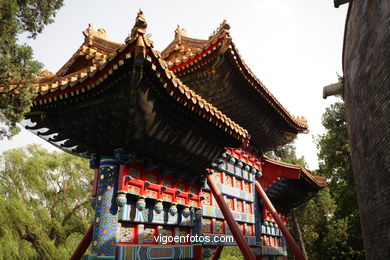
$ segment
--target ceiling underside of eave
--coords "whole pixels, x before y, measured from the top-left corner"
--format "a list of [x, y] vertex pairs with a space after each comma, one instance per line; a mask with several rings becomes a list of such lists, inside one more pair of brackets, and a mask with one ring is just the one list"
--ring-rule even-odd
[[274, 205], [277, 209], [290, 210], [299, 206], [306, 202], [315, 196], [315, 194], [322, 188], [314, 186], [302, 178], [298, 179], [293, 179], [281, 178], [267, 189], [266, 193]]
[[[93, 153], [108, 153], [117, 148], [123, 148], [133, 151], [139, 151], [144, 156], [163, 162], [170, 162], [180, 168], [195, 173], [200, 173], [211, 164], [214, 160], [222, 155], [225, 146], [237, 147], [241, 145], [240, 141], [232, 137], [228, 133], [214, 125], [207, 119], [200, 117], [189, 108], [183, 106], [167, 93], [155, 72], [147, 66], [145, 67], [144, 76], [139, 86], [133, 90], [138, 94], [135, 105], [133, 99], [127, 95], [132, 92], [128, 85], [131, 81], [128, 71], [131, 66], [122, 66], [100, 85], [92, 91], [79, 96], [41, 106], [33, 106], [32, 113], [44, 110], [45, 120], [41, 121], [41, 115], [30, 118], [39, 123], [41, 128], [49, 128], [51, 133], [61, 133], [53, 142], [69, 139], [66, 145], [71, 147], [77, 145], [77, 148], [72, 152], [81, 155]], [[113, 82], [112, 78], [121, 79]]]

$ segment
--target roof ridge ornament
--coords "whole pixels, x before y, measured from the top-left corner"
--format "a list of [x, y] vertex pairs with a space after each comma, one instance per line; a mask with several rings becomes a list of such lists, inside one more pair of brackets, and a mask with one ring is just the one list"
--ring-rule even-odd
[[303, 125], [307, 126], [308, 122], [308, 121], [305, 117], [301, 116], [299, 116], [301, 117], [297, 116], [295, 117], [294, 117], [297, 122]]
[[224, 29], [225, 30], [229, 30], [231, 27], [229, 23], [228, 23], [226, 19], [224, 19], [222, 23], [220, 25], [220, 30]]
[[223, 46], [220, 50], [219, 53], [221, 54], [227, 52], [225, 51], [229, 48], [231, 41], [229, 29], [231, 28], [228, 22], [224, 19], [217, 29], [212, 32], [208, 39], [204, 44], [202, 48], [208, 48], [210, 45], [215, 43], [220, 39], [225, 37]]
[[93, 28], [93, 24], [89, 23], [88, 26], [89, 27], [82, 32], [85, 37], [85, 41], [91, 40], [93, 37], [97, 37], [105, 39], [106, 37], [106, 33], [105, 29], [101, 28], [100, 27], [97, 31]]
[[222, 35], [223, 34], [229, 34], [229, 31], [231, 27], [229, 23], [228, 23], [225, 18], [218, 28], [214, 31], [213, 32], [209, 37], [209, 39], [213, 38], [214, 37], [218, 37]]
[[125, 40], [126, 43], [128, 43], [137, 39], [139, 35], [140, 36], [144, 36], [146, 32], [147, 24], [147, 23], [142, 10], [140, 9], [137, 14], [137, 15], [134, 26], [133, 27], [130, 36], [128, 36]]
[[180, 43], [181, 45], [181, 40], [183, 36], [186, 37], [187, 35], [187, 30], [185, 28], [181, 28], [178, 24], [177, 27], [175, 30], [175, 40], [177, 40], [179, 45]]

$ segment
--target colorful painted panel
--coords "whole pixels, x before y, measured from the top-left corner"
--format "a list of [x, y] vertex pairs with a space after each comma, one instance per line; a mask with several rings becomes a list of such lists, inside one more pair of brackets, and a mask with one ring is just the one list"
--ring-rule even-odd
[[249, 224], [245, 224], [245, 235], [249, 235], [250, 236], [254, 235], [253, 229], [253, 225]]
[[244, 191], [250, 193], [251, 191], [250, 185], [252, 184], [248, 183], [250, 182], [244, 181]]
[[157, 199], [158, 195], [158, 192], [154, 190], [146, 189], [145, 193], [146, 197], [151, 198]]
[[233, 177], [227, 174], [225, 174], [225, 179], [224, 184], [229, 186], [233, 186]]
[[155, 229], [154, 227], [145, 227], [144, 230], [144, 237], [143, 242], [146, 243], [154, 243]]
[[233, 198], [227, 197], [226, 199], [226, 203], [230, 210], [234, 210], [234, 202]]
[[189, 205], [193, 207], [198, 207], [198, 202], [195, 200], [189, 200]]
[[235, 188], [240, 189], [242, 189], [242, 180], [238, 178], [235, 178]]
[[252, 214], [252, 204], [250, 203], [246, 203], [245, 206], [245, 213], [250, 214]]
[[222, 220], [216, 219], [214, 222], [214, 231], [213, 229], [214, 233], [220, 233], [220, 234], [224, 233], [223, 227], [224, 225], [224, 220]]
[[237, 207], [236, 211], [239, 212], [243, 212], [243, 201], [242, 200], [238, 200], [237, 198], [236, 203]]
[[202, 221], [203, 229], [202, 227], [202, 232], [205, 233], [209, 233], [213, 232], [211, 230], [211, 219], [207, 218], [203, 218]]
[[120, 232], [121, 235], [120, 242], [129, 243], [133, 243], [134, 241], [135, 230], [134, 227], [121, 227]]
[[202, 194], [203, 199], [202, 202], [203, 205], [211, 205], [211, 193], [206, 191], [203, 191]]
[[166, 227], [168, 226], [164, 227], [160, 229], [160, 233], [159, 234], [163, 236], [171, 236], [172, 234], [172, 227]]
[[137, 186], [133, 185], [129, 184], [131, 185], [128, 185], [128, 192], [131, 194], [138, 195], [142, 194], [139, 192], [141, 192], [141, 188]]
[[177, 197], [176, 199], [178, 204], [180, 204], [185, 205], [186, 203], [186, 202], [185, 198], [181, 197]]
[[235, 173], [235, 166], [231, 163], [227, 163], [226, 166], [226, 168], [229, 172], [234, 173]]
[[162, 199], [165, 201], [172, 202], [173, 200], [173, 195], [172, 194], [164, 193], [163, 192]]
[[221, 172], [217, 171], [214, 173], [214, 180], [217, 182], [221, 183]]

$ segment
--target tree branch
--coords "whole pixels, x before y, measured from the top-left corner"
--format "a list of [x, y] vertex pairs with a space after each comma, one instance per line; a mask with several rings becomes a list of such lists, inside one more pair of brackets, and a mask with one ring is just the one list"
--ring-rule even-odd
[[89, 200], [87, 200], [85, 201], [80, 204], [76, 204], [76, 205], [69, 213], [65, 215], [62, 222], [62, 226], [66, 226], [65, 225], [70, 218], [77, 210], [83, 206], [87, 205], [89, 202]]
[[19, 80], [18, 84], [14, 87], [10, 89], [9, 90], [4, 92], [5, 91], [0, 91], [0, 94], [8, 94], [14, 91], [20, 87], [21, 85], [22, 80], [23, 79]]

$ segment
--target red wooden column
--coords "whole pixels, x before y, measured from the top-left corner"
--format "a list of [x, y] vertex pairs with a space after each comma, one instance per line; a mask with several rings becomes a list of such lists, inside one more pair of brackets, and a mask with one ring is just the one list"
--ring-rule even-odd
[[212, 260], [217, 260], [221, 257], [220, 256], [223, 249], [223, 246], [217, 246], [215, 251], [212, 257]]
[[80, 260], [88, 248], [92, 240], [93, 230], [93, 222], [80, 242], [78, 246], [72, 255], [70, 259], [71, 260]]
[[270, 212], [276, 222], [281, 230], [284, 237], [291, 248], [295, 255], [298, 260], [306, 260], [306, 259], [300, 250], [299, 247], [286, 227], [283, 223], [280, 217], [269, 199], [259, 182], [256, 179], [255, 184], [255, 186], [256, 190], [264, 203], [266, 207]]
[[197, 260], [203, 260], [203, 256], [202, 245], [194, 245], [194, 258], [192, 259]]
[[228, 225], [236, 242], [240, 249], [242, 254], [246, 260], [255, 260], [255, 257], [252, 252], [247, 242], [244, 237], [243, 232], [239, 228], [232, 215], [230, 210], [227, 205], [220, 190], [216, 184], [211, 174], [208, 174], [207, 179], [208, 185], [222, 213], [223, 214]]

